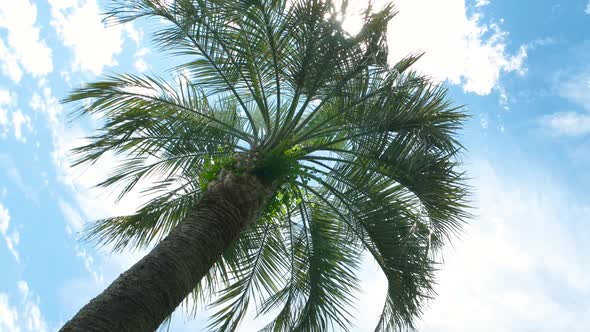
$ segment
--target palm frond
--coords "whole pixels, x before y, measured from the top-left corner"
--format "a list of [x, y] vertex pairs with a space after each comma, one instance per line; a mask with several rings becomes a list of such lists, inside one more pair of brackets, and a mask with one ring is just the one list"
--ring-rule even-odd
[[[153, 198], [134, 214], [99, 220], [84, 233], [87, 239], [117, 250], [150, 246], [181, 222], [203, 193], [214, 164], [228, 172], [252, 174], [277, 190], [266, 212], [234, 241], [188, 298], [195, 307], [211, 302], [215, 311], [209, 328], [234, 332], [254, 303], [258, 315], [273, 318], [263, 331], [320, 331], [349, 328], [360, 255], [366, 249], [384, 272], [388, 282], [387, 295], [377, 332], [413, 329], [426, 301], [434, 295], [435, 274], [441, 247], [459, 233], [469, 215], [466, 211], [468, 189], [460, 165], [462, 148], [457, 135], [466, 116], [463, 109], [448, 101], [446, 89], [410, 69], [422, 54], [413, 54], [393, 65], [388, 64], [387, 27], [396, 12], [390, 4], [375, 12], [370, 5], [363, 14], [363, 27], [354, 37], [344, 30], [339, 19], [346, 6], [339, 7], [331, 0], [114, 0], [106, 21], [120, 23], [150, 17], [165, 23], [153, 36], [157, 45], [182, 60], [173, 70], [185, 73], [170, 83], [159, 77], [125, 75], [111, 76], [74, 91], [65, 102], [83, 102], [76, 114], [99, 116], [102, 125], [88, 143], [74, 150], [78, 163], [93, 163], [109, 152], [123, 160], [99, 186], [119, 189], [119, 198], [142, 186]], [[235, 168], [237, 159], [250, 156], [254, 163]]]
[[84, 230], [82, 238], [110, 248], [115, 251], [121, 251], [127, 248], [133, 248], [140, 249], [145, 248], [166, 236], [186, 215], [198, 200], [199, 195], [197, 191], [189, 191], [185, 188], [178, 188], [174, 190], [151, 200], [132, 215], [112, 217], [96, 221]]
[[235, 331], [248, 310], [251, 298], [274, 292], [278, 288], [277, 283], [281, 279], [279, 274], [284, 268], [284, 254], [280, 230], [268, 223], [253, 232], [249, 232], [246, 236], [251, 237], [248, 242], [257, 244], [258, 248], [241, 248], [240, 258], [232, 266], [232, 275], [229, 280], [229, 286], [219, 292], [219, 297], [212, 305], [219, 308], [211, 317], [212, 321], [210, 327], [220, 331]]

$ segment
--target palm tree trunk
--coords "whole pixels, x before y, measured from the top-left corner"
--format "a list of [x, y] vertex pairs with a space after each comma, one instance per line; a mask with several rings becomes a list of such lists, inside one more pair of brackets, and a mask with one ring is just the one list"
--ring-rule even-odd
[[148, 254], [116, 279], [109, 287], [80, 310], [60, 331], [154, 331], [175, 309], [205, 275], [221, 254], [242, 231], [257, 217], [272, 193], [271, 189], [260, 182], [255, 176], [249, 175], [236, 176], [228, 172], [223, 178], [211, 183], [202, 197], [185, 220], [180, 224]]

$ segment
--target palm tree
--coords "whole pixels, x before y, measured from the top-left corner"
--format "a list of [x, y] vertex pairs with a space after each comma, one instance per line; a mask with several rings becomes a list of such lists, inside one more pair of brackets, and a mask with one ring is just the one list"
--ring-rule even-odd
[[69, 321], [61, 331], [149, 331], [158, 328], [184, 300], [195, 306], [210, 302], [217, 311], [212, 315], [210, 329], [234, 331], [254, 301], [257, 314], [272, 318], [265, 331], [323, 331], [350, 328], [350, 311], [358, 285], [356, 274], [363, 252], [374, 258], [388, 280], [387, 294], [377, 331], [413, 328], [433, 290], [440, 249], [463, 225], [467, 190], [459, 164], [460, 145], [455, 136], [466, 115], [447, 99], [445, 88], [408, 69], [420, 56], [409, 56], [392, 66], [387, 63], [386, 28], [394, 13], [390, 5], [379, 11], [365, 10], [362, 29], [356, 36], [345, 33], [339, 20], [346, 6], [337, 6], [330, 0], [117, 0], [107, 19], [121, 23], [149, 16], [164, 24], [153, 36], [160, 48], [180, 56], [179, 77], [167, 81], [157, 77], [126, 75], [110, 76], [75, 90], [65, 101], [79, 103], [78, 114], [101, 116], [103, 125], [86, 145], [76, 148], [79, 163], [93, 163], [105, 153], [114, 153], [125, 159], [100, 186], [119, 188], [121, 198], [140, 183], [153, 198], [134, 214], [99, 220], [87, 230], [85, 237], [115, 250], [156, 246]]

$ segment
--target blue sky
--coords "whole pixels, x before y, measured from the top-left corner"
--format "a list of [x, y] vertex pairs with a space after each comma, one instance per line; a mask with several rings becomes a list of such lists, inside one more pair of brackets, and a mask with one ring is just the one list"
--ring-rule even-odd
[[[438, 297], [430, 305], [420, 324], [422, 331], [586, 331], [590, 323], [590, 223], [590, 4], [585, 0], [397, 0], [398, 16], [391, 22], [389, 39], [392, 61], [413, 51], [427, 51], [417, 68], [437, 80], [446, 81], [457, 104], [465, 104], [471, 117], [461, 138], [468, 149], [463, 159], [474, 189], [475, 219], [446, 251], [444, 268], [439, 275]], [[69, 109], [58, 102], [72, 88], [110, 72], [159, 73], [170, 67], [171, 59], [160, 54], [149, 42], [149, 28], [143, 23], [105, 28], [99, 19], [106, 2], [94, 0], [0, 0], [0, 272], [0, 331], [55, 331], [82, 306], [143, 254], [139, 252], [116, 254], [99, 251], [75, 238], [85, 223], [104, 216], [131, 212], [142, 200], [137, 194], [114, 206], [113, 195], [92, 187], [117, 160], [110, 155], [93, 168], [70, 169], [68, 153], [93, 128], [95, 118], [71, 125], [66, 119]], [[384, 298], [384, 279], [369, 260], [363, 270], [356, 331], [372, 330]], [[189, 322], [181, 312], [174, 317], [172, 330], [197, 330], [205, 325], [206, 312]], [[250, 331], [260, 324], [247, 320], [242, 330]], [[354, 33], [356, 19], [352, 16], [344, 24]]]

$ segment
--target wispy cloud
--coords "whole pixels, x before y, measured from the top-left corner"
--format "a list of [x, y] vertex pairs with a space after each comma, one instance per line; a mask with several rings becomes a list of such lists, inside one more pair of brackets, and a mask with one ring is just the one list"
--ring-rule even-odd
[[44, 319], [39, 306], [39, 297], [31, 291], [27, 282], [22, 280], [17, 282], [17, 286], [21, 299], [21, 306], [22, 308], [20, 321], [26, 331], [44, 332], [48, 331], [47, 325]]
[[26, 142], [26, 138], [22, 129], [27, 128], [29, 132], [32, 131], [32, 125], [30, 116], [24, 113], [19, 109], [16, 108], [17, 101], [17, 97], [15, 93], [4, 88], [0, 88], [0, 138], [6, 138], [11, 126], [12, 128], [14, 137], [19, 141]]
[[33, 189], [32, 187], [25, 183], [18, 168], [10, 156], [6, 154], [0, 154], [0, 168], [4, 173], [25, 196], [28, 200], [29, 199], [38, 205], [39, 203], [38, 194], [37, 190]]
[[541, 123], [544, 128], [549, 131], [549, 133], [555, 136], [582, 136], [590, 134], [590, 114], [577, 112], [561, 112], [541, 117]]
[[0, 293], [0, 331], [11, 332], [19, 332], [18, 321], [19, 317], [17, 308], [16, 308], [10, 304], [7, 294]]
[[139, 72], [143, 72], [147, 70], [148, 69], [148, 65], [144, 59], [145, 55], [150, 51], [146, 48], [142, 48], [134, 54], [134, 68]]
[[[58, 204], [67, 222], [66, 227], [66, 231], [71, 238], [75, 240], [79, 240], [78, 235], [83, 228], [85, 221], [76, 209], [69, 203], [60, 197], [58, 200]], [[76, 244], [74, 249], [76, 257], [81, 259], [85, 269], [93, 278], [93, 282], [97, 283], [101, 283], [103, 278], [99, 267], [96, 266], [94, 256], [90, 253], [82, 246], [80, 244]]]
[[[578, 59], [577, 63], [571, 64], [568, 69], [557, 72], [552, 79], [553, 90], [555, 94], [571, 104], [566, 106], [566, 112], [565, 110], [542, 116], [540, 119], [541, 126], [554, 136], [584, 136], [590, 134], [590, 67], [586, 63], [587, 59]], [[588, 51], [588, 46], [580, 47], [581, 53]]]
[[477, 0], [476, 5], [474, 6], [479, 7], [481, 7], [486, 6], [490, 4], [490, 0]]
[[[9, 125], [9, 108], [14, 105], [14, 99], [15, 99], [13, 95], [10, 91], [6, 89], [0, 88], [0, 138], [5, 137], [8, 131]], [[1, 49], [1, 44], [0, 47]]]
[[556, 76], [554, 84], [555, 84], [558, 95], [575, 104], [579, 105], [587, 111], [590, 111], [590, 67], [586, 67], [585, 64], [581, 64], [576, 67], [568, 71], [561, 72]]
[[75, 250], [76, 256], [82, 259], [85, 268], [87, 272], [91, 274], [93, 278], [93, 281], [97, 283], [101, 283], [103, 279], [100, 269], [96, 266], [94, 258], [95, 257], [90, 254], [83, 248], [77, 246]]
[[68, 203], [63, 199], [59, 197], [58, 204], [62, 213], [66, 219], [67, 222], [66, 229], [67, 232], [72, 235], [82, 230], [84, 224], [84, 220], [72, 205]]
[[0, 331], [7, 332], [44, 332], [49, 331], [39, 306], [39, 298], [29, 287], [26, 281], [22, 280], [17, 282], [17, 287], [20, 298], [20, 303], [16, 304], [10, 304], [8, 294], [0, 293]]
[[23, 132], [23, 127], [27, 128], [30, 132], [32, 130], [31, 119], [28, 115], [19, 110], [17, 110], [12, 113], [12, 122], [14, 133], [16, 139], [22, 142], [27, 142]]
[[8, 77], [14, 82], [18, 83], [21, 79], [23, 74], [16, 55], [12, 53], [2, 39], [0, 37], [0, 68], [3, 74]]
[[6, 246], [17, 262], [20, 263], [19, 253], [16, 248], [19, 242], [20, 236], [19, 232], [10, 227], [10, 215], [8, 209], [6, 208], [0, 202], [0, 234], [3, 238]]

